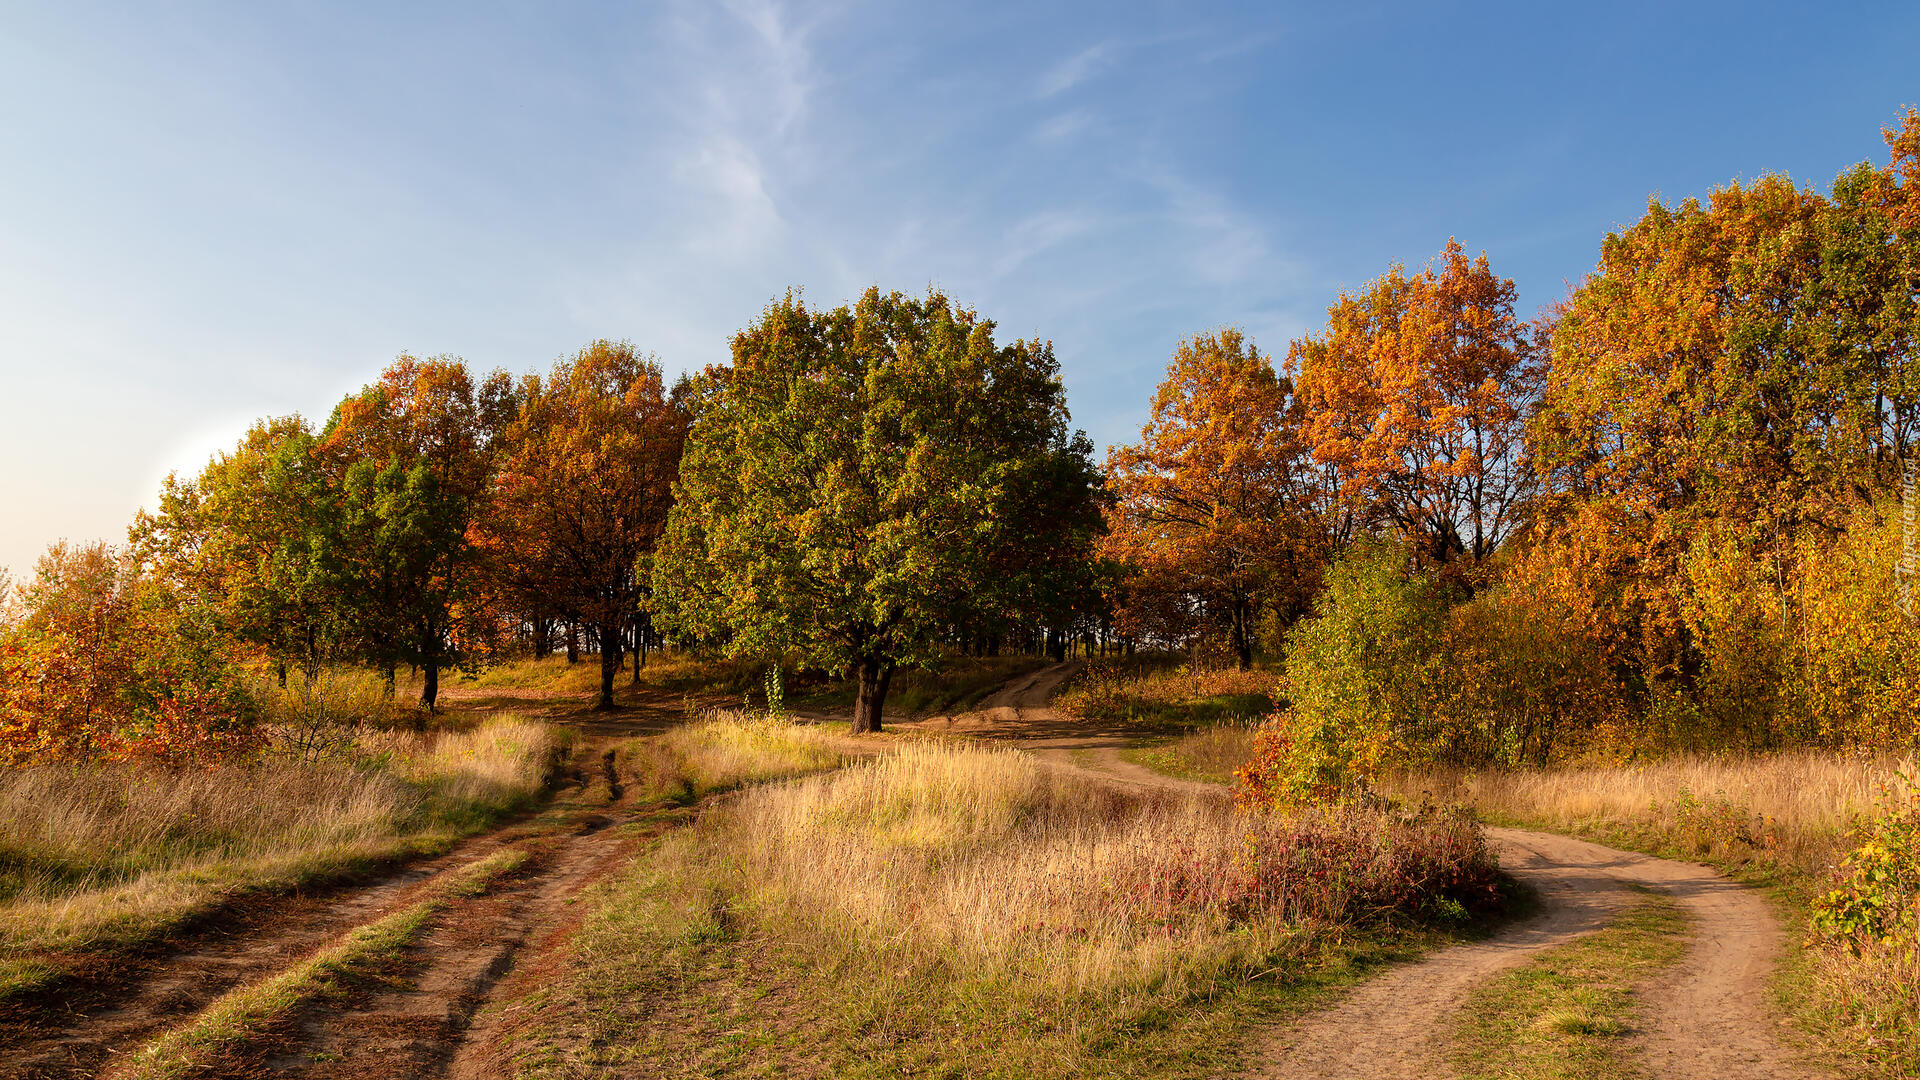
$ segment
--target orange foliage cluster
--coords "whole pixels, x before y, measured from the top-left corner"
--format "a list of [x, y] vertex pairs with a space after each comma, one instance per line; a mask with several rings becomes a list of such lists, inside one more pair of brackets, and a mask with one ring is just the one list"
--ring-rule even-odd
[[34, 579], [18, 587], [7, 606], [14, 611], [0, 631], [0, 760], [83, 755], [142, 756], [174, 761], [251, 749], [258, 744], [251, 709], [234, 672], [218, 655], [218, 645], [178, 600], [104, 545], [74, 547], [57, 543], [41, 560]]
[[[1274, 375], [1236, 335], [1198, 336], [1177, 354], [1140, 444], [1112, 454], [1117, 546], [1149, 583], [1189, 545], [1213, 555], [1243, 548], [1211, 536], [1311, 538], [1294, 548], [1269, 539], [1243, 593], [1267, 605], [1268, 646], [1285, 645], [1288, 709], [1262, 738], [1249, 789], [1259, 797], [1306, 798], [1349, 786], [1389, 763], [1428, 760], [1476, 763], [1542, 762], [1578, 753], [1909, 744], [1920, 738], [1920, 627], [1911, 610], [1912, 538], [1902, 529], [1917, 494], [1901, 487], [1920, 425], [1920, 112], [1910, 112], [1887, 136], [1891, 161], [1847, 170], [1824, 195], [1774, 175], [1671, 206], [1654, 202], [1643, 220], [1605, 239], [1598, 268], [1535, 327], [1513, 317], [1513, 286], [1451, 242], [1432, 267], [1411, 275], [1398, 268], [1329, 307], [1326, 329], [1291, 343], [1285, 375]], [[1172, 637], [1210, 634], [1208, 592], [1136, 588], [1121, 605], [1174, 612]], [[1180, 531], [1160, 508], [1190, 472], [1237, 494]], [[1191, 374], [1194, 356], [1220, 356], [1216, 368], [1268, 393], [1224, 396]], [[1309, 618], [1287, 588], [1316, 582]], [[1229, 467], [1245, 459], [1276, 462], [1264, 475]], [[1238, 407], [1257, 415], [1213, 419]]]

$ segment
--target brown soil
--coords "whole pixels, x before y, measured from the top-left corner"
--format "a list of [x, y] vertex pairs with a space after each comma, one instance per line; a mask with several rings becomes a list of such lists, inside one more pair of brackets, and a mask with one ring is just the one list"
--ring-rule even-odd
[[[1293, 1078], [1398, 1078], [1428, 1080], [1451, 1075], [1443, 1062], [1453, 1011], [1469, 989], [1539, 953], [1606, 925], [1631, 899], [1630, 883], [1656, 889], [1677, 900], [1691, 917], [1691, 937], [1684, 959], [1641, 988], [1643, 1028], [1632, 1036], [1632, 1053], [1652, 1076], [1685, 1080], [1784, 1080], [1821, 1075], [1799, 1059], [1780, 1039], [1784, 1020], [1769, 1004], [1766, 984], [1782, 943], [1782, 932], [1762, 896], [1702, 866], [1660, 859], [1547, 833], [1493, 827], [1487, 832], [1505, 871], [1538, 893], [1540, 912], [1482, 942], [1452, 947], [1368, 981], [1335, 1003], [1271, 1035], [1254, 1075]], [[1170, 778], [1120, 759], [1118, 749], [1128, 743], [1125, 733], [1059, 713], [1046, 702], [1076, 668], [1058, 664], [1012, 684], [976, 714], [913, 725], [1008, 740], [1059, 764], [1125, 783], [1191, 790], [1219, 788]]]

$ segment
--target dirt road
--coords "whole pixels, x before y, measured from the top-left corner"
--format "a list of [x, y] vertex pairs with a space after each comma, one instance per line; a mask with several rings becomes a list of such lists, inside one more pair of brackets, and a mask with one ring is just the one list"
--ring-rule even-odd
[[59, 1080], [107, 1075], [119, 1058], [187, 1020], [225, 992], [276, 974], [347, 932], [413, 903], [430, 885], [508, 846], [525, 848], [531, 857], [523, 869], [482, 896], [459, 900], [381, 977], [307, 1005], [274, 1027], [241, 1057], [221, 1062], [209, 1075], [351, 1076], [357, 1079], [498, 1075], [486, 1062], [487, 1033], [496, 1011], [484, 1007], [512, 996], [515, 973], [561, 945], [578, 914], [570, 902], [583, 888], [626, 863], [635, 847], [674, 821], [671, 812], [635, 807], [614, 795], [600, 766], [602, 748], [621, 736], [655, 732], [683, 718], [684, 706], [678, 695], [635, 695], [613, 714], [575, 714], [570, 708], [521, 708], [583, 730], [587, 736], [551, 804], [536, 817], [467, 841], [441, 857], [398, 868], [367, 881], [294, 895], [247, 898], [162, 946], [88, 967], [49, 990], [0, 1006], [0, 1079]]
[[[1641, 1028], [1631, 1036], [1631, 1053], [1656, 1077], [1684, 1080], [1784, 1080], [1821, 1075], [1800, 1064], [1778, 1037], [1782, 1020], [1768, 1002], [1765, 984], [1782, 944], [1782, 932], [1762, 897], [1703, 866], [1659, 859], [1548, 833], [1496, 828], [1487, 831], [1503, 867], [1541, 896], [1541, 912], [1483, 942], [1451, 948], [1365, 983], [1335, 1003], [1272, 1035], [1258, 1056], [1257, 1077], [1426, 1080], [1450, 1075], [1443, 1061], [1454, 1011], [1468, 990], [1537, 954], [1604, 926], [1630, 901], [1634, 884], [1660, 890], [1677, 900], [1691, 917], [1692, 935], [1683, 960], [1637, 991], [1643, 1003]], [[1118, 782], [1176, 788], [1212, 787], [1168, 778], [1122, 759], [1117, 751], [1129, 741], [1123, 732], [1060, 714], [1047, 703], [1075, 666], [1057, 665], [1012, 684], [976, 714], [935, 723], [939, 727], [1012, 742], [1063, 766], [1086, 770]]]

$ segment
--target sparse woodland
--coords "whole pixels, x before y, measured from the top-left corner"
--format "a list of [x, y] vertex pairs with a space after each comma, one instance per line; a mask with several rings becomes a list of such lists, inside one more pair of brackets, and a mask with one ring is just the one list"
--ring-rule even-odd
[[[1188, 775], [1233, 781], [1238, 803], [1141, 799], [1055, 778], [1018, 753], [918, 745], [866, 760], [862, 743], [724, 717], [627, 748], [641, 789], [670, 800], [779, 777], [700, 821], [619, 879], [583, 934], [678, 1010], [721, 985], [730, 996], [783, 992], [747, 953], [724, 951], [728, 918], [751, 919], [825, 969], [912, 988], [908, 1005], [823, 983], [796, 1010], [862, 1046], [881, 1027], [966, 1029], [989, 998], [1040, 1018], [1000, 1049], [1097, 1073], [1107, 1041], [1201, 1002], [1253, 1017], [1247, 984], [1278, 963], [1316, 964], [1351, 944], [1328, 927], [1420, 932], [1498, 904], [1491, 863], [1467, 817], [1424, 803], [1426, 792], [1500, 816], [1718, 859], [1778, 883], [1810, 927], [1808, 1024], [1887, 1076], [1920, 1067], [1920, 802], [1912, 773], [1920, 726], [1916, 441], [1920, 439], [1920, 112], [1886, 130], [1887, 157], [1844, 171], [1824, 193], [1772, 175], [1668, 205], [1605, 237], [1593, 272], [1531, 322], [1491, 257], [1449, 240], [1426, 267], [1395, 267], [1329, 304], [1325, 324], [1269, 353], [1234, 327], [1199, 331], [1178, 343], [1137, 441], [1096, 452], [1072, 423], [1051, 343], [997, 338], [994, 322], [942, 295], [872, 291], [839, 308], [779, 297], [733, 337], [731, 362], [676, 379], [628, 342], [596, 341], [538, 375], [477, 374], [456, 358], [400, 358], [325, 419], [265, 417], [196, 477], [172, 477], [120, 546], [58, 544], [0, 600], [0, 807], [0, 900], [20, 948], [129, 934], [58, 899], [78, 888], [117, 888], [164, 923], [249, 866], [284, 878], [437, 844], [529, 805], [565, 741], [524, 720], [431, 731], [443, 681], [565, 654], [598, 710], [611, 711], [657, 649], [768, 674], [762, 701], [778, 715], [783, 677], [839, 678], [851, 692], [852, 735], [879, 734], [895, 682], [951, 656], [1087, 659], [1065, 708], [1146, 728], [1219, 725], [1189, 738]], [[331, 825], [301, 817], [147, 836], [135, 819], [174, 804], [140, 777], [184, 777], [176, 801], [225, 782], [317, 791], [314, 770], [338, 772]], [[640, 1023], [573, 983], [559, 997], [609, 1039]], [[1831, 786], [1846, 812], [1764, 793], [1772, 782]], [[142, 874], [196, 875], [201, 893], [141, 892]], [[1213, 1039], [1212, 1020], [1180, 1019], [1143, 1039]], [[562, 1054], [533, 1071], [574, 1076]], [[1346, 892], [1316, 889], [1333, 866]]]

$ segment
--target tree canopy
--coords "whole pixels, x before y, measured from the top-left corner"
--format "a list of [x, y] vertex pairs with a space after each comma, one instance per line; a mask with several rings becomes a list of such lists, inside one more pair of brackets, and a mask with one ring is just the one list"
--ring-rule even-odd
[[658, 362], [639, 354], [631, 344], [598, 341], [554, 366], [547, 378], [528, 375], [516, 390], [517, 413], [500, 437], [493, 501], [482, 530], [498, 559], [541, 601], [600, 628], [602, 676], [597, 708], [611, 709], [623, 631], [639, 618], [652, 584], [645, 564], [664, 530], [689, 420], [679, 393], [667, 390]]
[[720, 643], [730, 654], [776, 657], [786, 654], [858, 679], [854, 731], [877, 731], [889, 679], [897, 666], [928, 659], [941, 633], [969, 621], [1048, 616], [1092, 601], [1092, 544], [1102, 527], [1100, 483], [1085, 436], [1072, 434], [1051, 346], [1024, 340], [996, 345], [993, 323], [933, 292], [922, 300], [872, 289], [853, 305], [817, 311], [790, 293], [734, 338], [731, 365], [703, 374], [694, 397], [694, 421], [653, 585], [670, 626]]
[[1129, 583], [1122, 624], [1135, 633], [1156, 628], [1181, 636], [1206, 624], [1224, 630], [1241, 669], [1252, 667], [1256, 621], [1263, 610], [1276, 606], [1291, 614], [1303, 607], [1315, 576], [1321, 528], [1289, 381], [1236, 329], [1223, 329], [1181, 341], [1155, 398], [1139, 443], [1114, 447], [1107, 457], [1107, 478], [1116, 500], [1106, 550], [1137, 571]]

